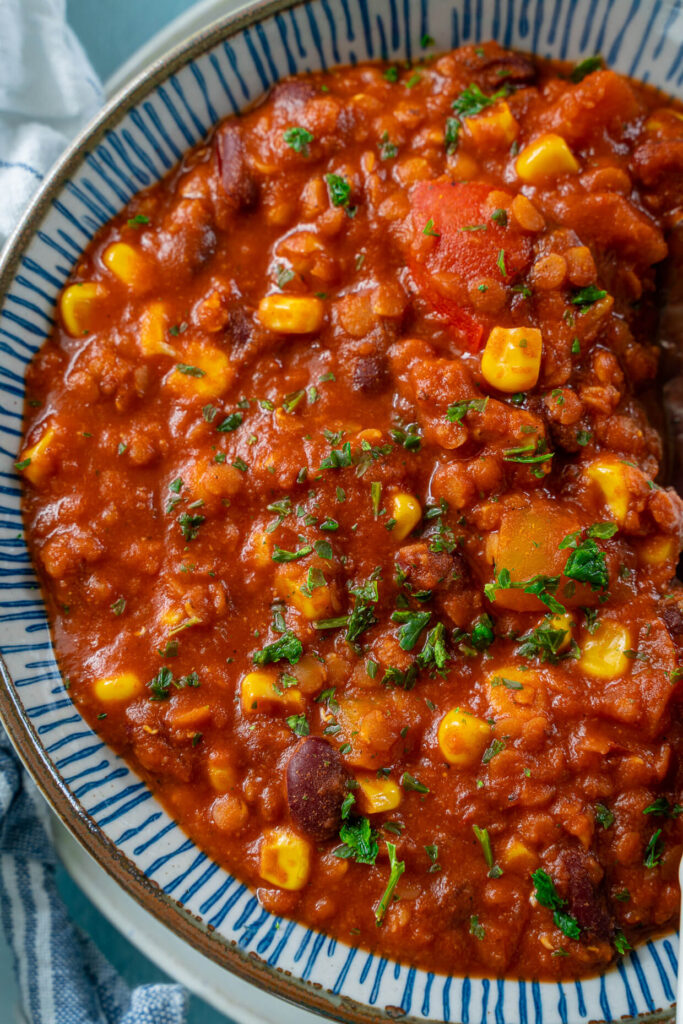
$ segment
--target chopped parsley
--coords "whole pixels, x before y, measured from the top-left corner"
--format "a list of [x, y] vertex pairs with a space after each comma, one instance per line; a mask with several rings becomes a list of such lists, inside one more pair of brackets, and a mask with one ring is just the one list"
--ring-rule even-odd
[[115, 615], [120, 616], [124, 612], [126, 605], [126, 600], [121, 596], [110, 605], [111, 610]]
[[596, 803], [594, 808], [595, 820], [604, 830], [608, 829], [615, 821], [615, 817], [611, 810], [603, 804], [599, 803]]
[[456, 118], [450, 117], [446, 119], [444, 138], [444, 143], [447, 155], [453, 155], [457, 149], [459, 138], [460, 126], [460, 121]]
[[441, 237], [440, 232], [436, 231], [434, 226], [434, 222], [432, 218], [429, 218], [423, 229], [422, 233], [427, 236], [434, 237]]
[[563, 909], [566, 905], [566, 901], [560, 898], [553, 881], [547, 873], [541, 869], [537, 869], [531, 876], [535, 889], [535, 898], [540, 905], [553, 911], [553, 919], [556, 926], [568, 937], [575, 940], [579, 938], [581, 930], [577, 920]]
[[646, 847], [643, 862], [644, 866], [648, 868], [654, 868], [660, 863], [663, 851], [662, 829], [658, 829], [651, 837]]
[[127, 220], [127, 225], [131, 227], [136, 227], [150, 223], [150, 218], [142, 214], [138, 214], [133, 217]]
[[570, 75], [571, 81], [576, 84], [580, 82], [589, 74], [604, 67], [603, 57], [595, 55], [586, 58], [577, 64], [573, 69]]
[[276, 267], [276, 283], [278, 288], [282, 289], [292, 280], [296, 277], [295, 272], [289, 267], [279, 263]]
[[188, 541], [194, 540], [198, 535], [200, 527], [204, 522], [206, 517], [200, 514], [191, 514], [187, 512], [183, 512], [178, 518], [178, 522], [180, 526], [183, 537]]
[[398, 427], [393, 429], [389, 432], [392, 439], [408, 451], [418, 451], [421, 447], [421, 437], [418, 431], [419, 428], [417, 423], [412, 423], [404, 427]]
[[478, 114], [498, 101], [508, 95], [509, 90], [507, 85], [491, 95], [487, 97], [476, 84], [472, 83], [452, 102], [452, 109], [460, 116], [470, 117]]
[[428, 787], [408, 772], [404, 772], [401, 777], [400, 782], [402, 787], [407, 791], [412, 791], [427, 795], [430, 791]]
[[675, 804], [671, 806], [667, 798], [663, 796], [659, 796], [656, 800], [643, 810], [643, 814], [651, 814], [657, 817], [667, 817], [676, 818], [683, 813], [683, 806], [679, 804]]
[[592, 537], [588, 537], [571, 552], [567, 560], [564, 571], [565, 575], [571, 579], [590, 584], [592, 591], [604, 589], [608, 586], [609, 580], [605, 556]]
[[192, 377], [199, 378], [206, 376], [206, 371], [198, 367], [191, 365], [180, 363], [176, 365], [176, 369], [182, 374]]
[[469, 927], [470, 934], [474, 936], [478, 941], [483, 941], [485, 937], [485, 928], [479, 921], [478, 915], [471, 915], [470, 920], [470, 929]]
[[320, 466], [321, 469], [337, 469], [349, 467], [353, 465], [353, 459], [350, 442], [345, 442], [340, 449], [332, 448], [329, 455], [322, 460]]
[[309, 157], [309, 145], [314, 139], [314, 135], [301, 126], [294, 126], [283, 132], [283, 138], [288, 147], [292, 148], [295, 152], [300, 153], [305, 157]]
[[607, 297], [607, 291], [597, 288], [594, 284], [589, 286], [579, 289], [571, 299], [571, 303], [580, 307], [580, 312], [582, 312], [597, 301]]
[[387, 841], [386, 845], [390, 863], [390, 876], [385, 890], [375, 910], [375, 917], [377, 926], [381, 925], [385, 914], [392, 899], [397, 884], [405, 869], [405, 862], [396, 860], [396, 848], [394, 844]]
[[255, 664], [262, 665], [273, 663], [286, 659], [291, 664], [296, 664], [302, 656], [303, 648], [301, 641], [290, 631], [286, 631], [276, 641], [253, 653], [253, 660]]
[[449, 406], [446, 412], [446, 419], [452, 423], [462, 423], [464, 418], [469, 412], [474, 411], [483, 412], [488, 402], [488, 397], [480, 399], [474, 399], [455, 402]]
[[429, 873], [435, 873], [442, 870], [441, 866], [438, 862], [438, 846], [435, 844], [424, 845], [425, 852], [426, 852], [430, 862]]
[[396, 157], [398, 153], [398, 148], [394, 143], [390, 141], [389, 136], [386, 130], [381, 137], [380, 154], [380, 159], [383, 160], [392, 159]]
[[311, 553], [313, 549], [311, 545], [306, 545], [294, 552], [283, 549], [276, 545], [274, 545], [272, 560], [278, 563], [287, 563], [295, 561], [305, 557]]
[[336, 174], [331, 173], [324, 176], [328, 186], [329, 197], [334, 207], [348, 207], [351, 191], [351, 185], [346, 179]]
[[232, 432], [238, 428], [243, 421], [243, 414], [240, 412], [233, 412], [226, 417], [216, 428], [219, 432]]
[[414, 648], [422, 631], [427, 625], [431, 617], [431, 613], [427, 611], [398, 610], [391, 615], [392, 622], [401, 623], [398, 633], [399, 644], [402, 650], [409, 651]]
[[472, 825], [473, 831], [482, 849], [485, 861], [489, 870], [487, 875], [491, 878], [497, 878], [501, 876], [503, 872], [499, 866], [495, 864], [490, 839], [487, 828], [481, 828], [476, 825]]
[[310, 734], [310, 727], [305, 715], [306, 714], [301, 714], [288, 716], [286, 719], [287, 724], [295, 735], [302, 737]]
[[431, 629], [427, 635], [423, 647], [416, 660], [420, 668], [427, 668], [432, 666], [441, 671], [445, 666], [448, 659], [448, 655], [445, 642], [446, 636], [446, 631], [443, 623], [439, 622], [436, 626]]
[[498, 754], [504, 750], [506, 745], [504, 740], [494, 739], [484, 752], [482, 756], [482, 764], [489, 764], [492, 759]]
[[551, 621], [546, 620], [526, 634], [520, 638], [517, 654], [529, 660], [537, 658], [542, 662], [554, 664], [561, 660], [560, 652], [567, 638], [567, 630], [553, 626]]
[[553, 596], [557, 590], [560, 580], [560, 576], [553, 576], [537, 575], [525, 581], [513, 582], [509, 570], [502, 568], [493, 582], [485, 584], [484, 589], [485, 595], [489, 601], [494, 601], [497, 590], [510, 588], [521, 589], [526, 593], [535, 596], [553, 612], [559, 614], [566, 612], [564, 606]]
[[334, 849], [334, 856], [343, 859], [353, 859], [358, 863], [374, 865], [378, 854], [377, 833], [372, 829], [368, 818], [362, 817], [344, 823], [341, 827], [339, 835], [343, 845]]

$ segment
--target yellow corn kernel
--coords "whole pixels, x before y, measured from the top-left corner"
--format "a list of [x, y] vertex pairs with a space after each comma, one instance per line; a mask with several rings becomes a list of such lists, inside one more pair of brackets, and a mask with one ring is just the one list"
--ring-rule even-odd
[[491, 738], [491, 728], [486, 721], [458, 708], [453, 708], [442, 718], [438, 731], [438, 744], [448, 763], [463, 767], [471, 765], [480, 760], [483, 753]]
[[52, 460], [51, 445], [55, 435], [54, 427], [48, 427], [38, 441], [32, 446], [22, 452], [17, 464], [24, 467], [20, 471], [25, 479], [37, 486], [48, 476], [52, 468]]
[[629, 489], [627, 485], [625, 466], [614, 459], [599, 459], [590, 463], [584, 470], [585, 475], [597, 486], [603, 499], [614, 519], [619, 525], [623, 525], [627, 516], [629, 501]]
[[330, 587], [326, 585], [315, 588], [308, 593], [304, 593], [301, 588], [306, 585], [307, 575], [306, 571], [290, 568], [278, 572], [275, 581], [275, 591], [281, 599], [290, 604], [306, 618], [310, 621], [328, 617], [333, 609]]
[[474, 117], [468, 117], [464, 118], [465, 125], [477, 145], [484, 146], [498, 145], [503, 146], [509, 146], [519, 133], [519, 126], [506, 102], [502, 101], [486, 112]]
[[323, 323], [324, 307], [322, 300], [309, 296], [287, 295], [270, 295], [265, 297], [260, 301], [258, 309], [258, 316], [264, 326], [273, 332], [287, 334], [305, 334], [314, 332], [319, 330]]
[[284, 889], [295, 891], [304, 888], [309, 876], [311, 861], [311, 845], [287, 826], [280, 826], [266, 831], [262, 842], [260, 854], [260, 875], [264, 880]]
[[[189, 396], [195, 395], [206, 399], [220, 396], [229, 386], [233, 380], [235, 371], [227, 355], [217, 348], [194, 342], [186, 347], [176, 366], [166, 377], [165, 382], [175, 392]], [[180, 366], [186, 368], [181, 371]]]
[[292, 713], [301, 713], [305, 708], [305, 700], [297, 687], [282, 687], [278, 685], [276, 674], [265, 671], [254, 671], [244, 676], [241, 683], [241, 701], [243, 713], [248, 714], [276, 709]]
[[144, 291], [149, 283], [149, 267], [147, 259], [139, 250], [124, 242], [116, 242], [109, 245], [102, 255], [102, 261], [114, 276], [134, 291], [139, 292]]
[[518, 175], [525, 183], [534, 185], [542, 183], [549, 179], [556, 178], [562, 175], [579, 173], [579, 165], [564, 138], [554, 133], [548, 133], [541, 136], [526, 146], [519, 154], [516, 161], [516, 170]]
[[124, 672], [118, 675], [99, 679], [95, 681], [93, 689], [95, 697], [101, 702], [106, 703], [128, 701], [137, 696], [143, 691], [143, 684], [137, 675], [132, 672]]
[[236, 769], [232, 764], [224, 763], [216, 760], [209, 762], [206, 769], [209, 781], [213, 789], [218, 792], [226, 792], [232, 789], [237, 785], [238, 779], [238, 774]]
[[517, 840], [511, 840], [500, 854], [500, 858], [503, 868], [506, 870], [525, 874], [534, 869], [538, 862], [538, 857], [536, 853], [522, 842]]
[[583, 643], [579, 666], [588, 675], [601, 679], [611, 679], [625, 674], [629, 666], [629, 661], [624, 652], [630, 648], [631, 638], [629, 630], [621, 624], [613, 621], [602, 621], [594, 634], [587, 636]]
[[678, 553], [678, 545], [675, 537], [664, 535], [656, 535], [646, 539], [640, 546], [638, 552], [638, 557], [641, 564], [647, 565], [653, 567], [660, 566], [671, 560], [675, 559]]
[[149, 304], [143, 313], [138, 337], [142, 353], [146, 356], [161, 354], [172, 356], [176, 355], [176, 350], [169, 343], [165, 341], [168, 321], [166, 304], [161, 302], [154, 302]]
[[65, 329], [73, 337], [79, 337], [88, 333], [91, 328], [92, 312], [97, 301], [107, 295], [107, 289], [99, 284], [89, 282], [80, 284], [73, 284], [64, 289], [59, 300], [59, 309]]
[[570, 646], [572, 641], [572, 632], [576, 623], [571, 613], [559, 613], [551, 616], [547, 623], [547, 627], [554, 631], [562, 631], [566, 634], [559, 644], [556, 649], [557, 653], [565, 652]]
[[357, 797], [359, 810], [365, 814], [381, 813], [394, 810], [400, 805], [402, 798], [402, 792], [399, 786], [393, 780], [386, 778], [379, 778], [375, 775], [369, 774], [362, 774], [355, 777], [358, 784]]
[[494, 327], [489, 335], [481, 360], [482, 375], [491, 386], [506, 393], [514, 393], [531, 389], [537, 382], [540, 371], [542, 349], [542, 335], [538, 329], [531, 327], [512, 328]]
[[422, 509], [418, 500], [412, 495], [406, 492], [399, 492], [390, 497], [390, 517], [396, 521], [391, 533], [392, 537], [397, 541], [401, 541], [410, 534], [422, 518]]

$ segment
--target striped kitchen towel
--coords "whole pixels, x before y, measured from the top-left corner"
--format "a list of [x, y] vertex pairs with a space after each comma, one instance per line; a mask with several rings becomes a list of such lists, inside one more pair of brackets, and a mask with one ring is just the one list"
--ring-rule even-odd
[[[49, 836], [47, 807], [18, 760], [0, 726], [0, 919], [13, 955], [24, 1019], [31, 1024], [181, 1024], [186, 1018], [186, 992], [178, 985], [147, 985], [131, 990], [110, 966], [90, 940], [73, 925], [58, 894], [54, 877], [56, 859]], [[65, 0], [0, 0], [0, 248], [45, 174], [71, 137], [94, 115], [103, 100], [100, 85], [80, 45], [66, 23]], [[13, 1012], [4, 993], [0, 993], [0, 1023], [10, 1024]]]

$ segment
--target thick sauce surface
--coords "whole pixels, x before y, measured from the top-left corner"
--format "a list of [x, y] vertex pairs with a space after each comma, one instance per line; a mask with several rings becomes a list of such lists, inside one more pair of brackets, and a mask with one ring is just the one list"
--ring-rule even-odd
[[573, 72], [484, 44], [405, 67], [365, 65], [283, 81], [259, 108], [225, 123], [161, 183], [142, 194], [96, 236], [60, 299], [59, 324], [29, 370], [26, 447], [17, 464], [26, 481], [25, 526], [50, 608], [57, 653], [74, 702], [91, 725], [145, 777], [173, 816], [209, 854], [255, 888], [264, 907], [395, 958], [443, 971], [571, 978], [598, 969], [677, 916], [682, 735], [678, 659], [683, 626], [683, 597], [674, 579], [683, 519], [679, 497], [656, 483], [663, 445], [638, 399], [657, 368], [655, 268], [665, 260], [683, 196], [683, 119], [660, 98], [593, 62]]

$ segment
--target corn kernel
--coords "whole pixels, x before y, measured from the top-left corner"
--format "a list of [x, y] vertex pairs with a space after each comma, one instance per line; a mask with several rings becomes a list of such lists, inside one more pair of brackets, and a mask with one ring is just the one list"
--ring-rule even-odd
[[259, 318], [265, 327], [274, 332], [286, 334], [305, 334], [314, 332], [319, 330], [323, 323], [324, 309], [323, 302], [318, 298], [307, 296], [285, 295], [268, 295], [259, 302], [258, 313]]
[[[215, 347], [196, 342], [186, 347], [178, 364], [166, 377], [165, 384], [178, 393], [189, 396], [196, 395], [205, 399], [218, 397], [227, 389], [233, 380], [235, 371], [227, 355]], [[178, 369], [183, 366], [184, 370]]]
[[392, 496], [390, 503], [390, 517], [396, 521], [391, 533], [395, 540], [400, 541], [407, 537], [420, 521], [422, 517], [422, 510], [419, 501], [411, 494], [404, 492], [398, 492]]
[[18, 461], [20, 465], [27, 464], [20, 471], [25, 479], [37, 486], [48, 476], [52, 468], [52, 458], [51, 445], [55, 435], [54, 427], [48, 427], [36, 444], [23, 451]]
[[243, 713], [248, 714], [271, 710], [281, 710], [290, 713], [301, 713], [305, 708], [305, 700], [297, 687], [278, 687], [276, 674], [263, 671], [254, 671], [243, 677], [241, 684], [241, 701]]
[[472, 765], [480, 759], [491, 738], [491, 728], [486, 721], [458, 708], [452, 708], [442, 719], [438, 729], [438, 744], [448, 763], [462, 767]]
[[125, 672], [118, 675], [96, 680], [93, 687], [94, 696], [101, 702], [106, 703], [128, 701], [137, 696], [143, 691], [143, 684], [137, 675], [132, 672]]
[[542, 348], [542, 336], [539, 330], [531, 327], [517, 328], [494, 327], [489, 335], [481, 360], [482, 375], [491, 386], [503, 392], [514, 393], [532, 388], [537, 382], [540, 371]]
[[601, 679], [611, 679], [625, 674], [629, 666], [629, 661], [624, 652], [629, 649], [631, 640], [629, 629], [619, 623], [609, 620], [601, 622], [595, 633], [587, 637], [583, 643], [579, 666], [588, 675]]
[[294, 575], [285, 572], [277, 574], [275, 582], [275, 589], [279, 597], [290, 604], [308, 620], [312, 621], [328, 617], [332, 610], [332, 601], [330, 588], [326, 585], [314, 588], [309, 594], [302, 592], [301, 587], [306, 584], [307, 575], [301, 572]]
[[542, 183], [549, 179], [556, 178], [562, 175], [578, 173], [580, 166], [563, 137], [553, 133], [548, 133], [541, 136], [526, 146], [520, 153], [516, 161], [516, 172], [525, 183], [534, 185]]
[[536, 853], [522, 842], [517, 840], [512, 840], [504, 849], [500, 855], [503, 868], [508, 871], [517, 872], [525, 874], [533, 870], [538, 862], [538, 857]]
[[355, 777], [358, 784], [357, 797], [359, 810], [365, 814], [381, 813], [394, 810], [400, 805], [402, 798], [402, 791], [395, 781], [387, 778], [379, 778], [375, 775], [369, 774], [362, 774]]
[[139, 334], [139, 341], [142, 352], [146, 357], [160, 354], [175, 356], [176, 352], [172, 345], [165, 341], [168, 319], [166, 305], [161, 302], [153, 302], [148, 305], [142, 315]]
[[592, 462], [585, 468], [584, 472], [588, 479], [597, 485], [603, 499], [615, 520], [619, 525], [623, 525], [627, 517], [629, 501], [629, 490], [626, 479], [625, 467], [614, 459], [600, 459]]
[[638, 553], [639, 560], [642, 564], [654, 567], [660, 566], [671, 560], [675, 559], [678, 553], [678, 545], [676, 540], [673, 536], [661, 535], [656, 535], [646, 539], [640, 546]]
[[149, 283], [149, 268], [146, 257], [138, 250], [125, 242], [115, 242], [108, 246], [102, 257], [102, 261], [114, 276], [134, 291], [139, 292], [144, 291]]
[[486, 112], [474, 117], [468, 117], [464, 118], [465, 125], [476, 144], [483, 147], [500, 146], [509, 146], [519, 133], [519, 126], [506, 102], [502, 101]]
[[311, 845], [287, 826], [279, 826], [266, 832], [261, 846], [260, 857], [260, 874], [263, 879], [281, 888], [294, 891], [302, 889], [306, 883], [310, 874]]
[[238, 774], [236, 769], [232, 764], [226, 763], [222, 763], [218, 760], [214, 761], [210, 761], [207, 766], [207, 773], [209, 781], [213, 789], [218, 792], [226, 792], [232, 789], [237, 785], [238, 779]]
[[65, 329], [73, 337], [80, 337], [89, 332], [91, 328], [92, 314], [96, 301], [107, 296], [107, 289], [100, 284], [90, 283], [75, 284], [68, 286], [61, 294], [59, 301], [59, 309]]
[[125, 242], [115, 242], [102, 252], [102, 264], [112, 272], [116, 278], [134, 292], [144, 292], [150, 282], [150, 266], [145, 255]]
[[547, 623], [548, 628], [555, 631], [563, 631], [565, 635], [556, 648], [557, 653], [565, 652], [570, 646], [572, 641], [572, 632], [576, 623], [571, 613], [559, 613], [551, 616]]

